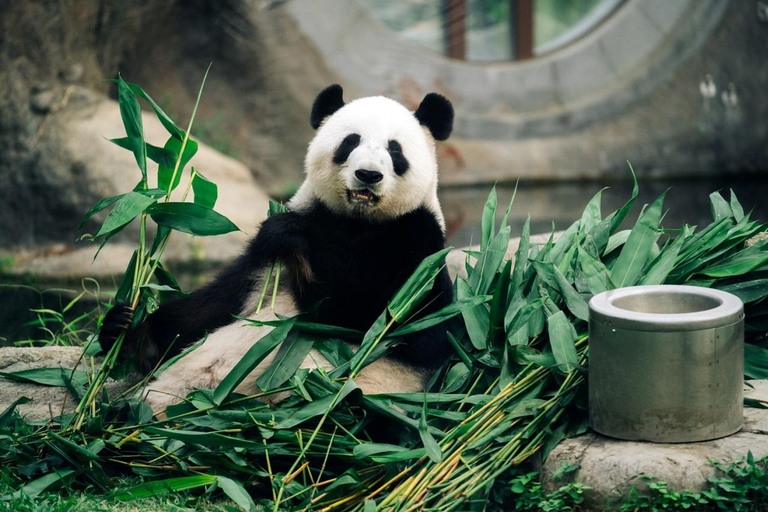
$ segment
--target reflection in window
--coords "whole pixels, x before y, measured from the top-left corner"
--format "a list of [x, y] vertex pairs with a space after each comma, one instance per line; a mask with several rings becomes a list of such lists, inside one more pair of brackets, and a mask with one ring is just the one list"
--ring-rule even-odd
[[443, 0], [409, 0], [403, 1], [381, 0], [360, 0], [375, 16], [393, 30], [403, 37], [442, 54], [446, 54], [446, 39], [444, 29], [444, 16], [446, 12]]
[[607, 17], [623, 0], [375, 0], [358, 0], [377, 18], [403, 37], [451, 58], [475, 61], [497, 61], [526, 59], [552, 51], [566, 45], [583, 36]]
[[509, 0], [468, 0], [466, 4], [466, 60], [478, 61], [511, 60], [513, 56], [513, 46], [511, 22], [511, 12]]

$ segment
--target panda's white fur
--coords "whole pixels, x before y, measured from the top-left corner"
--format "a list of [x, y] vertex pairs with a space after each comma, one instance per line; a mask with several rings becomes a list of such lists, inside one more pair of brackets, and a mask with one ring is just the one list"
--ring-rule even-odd
[[[306, 179], [287, 205], [293, 210], [303, 210], [316, 198], [338, 213], [363, 214], [375, 220], [387, 220], [404, 214], [422, 205], [426, 206], [438, 221], [444, 231], [445, 223], [437, 195], [438, 173], [434, 139], [427, 128], [421, 125], [408, 109], [394, 100], [380, 96], [357, 99], [347, 104], [324, 121], [309, 146], [305, 161]], [[355, 187], [355, 170], [361, 168], [379, 171], [384, 175], [382, 181], [376, 184], [373, 191], [382, 199], [375, 209], [353, 207], [346, 201], [346, 190]], [[361, 135], [362, 143], [351, 153], [339, 172], [336, 165], [332, 163], [334, 149], [346, 135], [353, 132]], [[396, 176], [391, 159], [386, 151], [387, 141], [395, 138], [399, 141], [408, 157], [410, 168], [404, 176]]]
[[[238, 320], [233, 323], [218, 329], [210, 334], [201, 346], [187, 354], [152, 381], [143, 393], [144, 399], [154, 411], [160, 414], [167, 406], [180, 401], [190, 392], [199, 388], [215, 388], [253, 345], [255, 340], [260, 340], [274, 328], [267, 326], [255, 326], [244, 320]], [[398, 361], [385, 357], [377, 360], [362, 370], [355, 382], [365, 394], [416, 392], [423, 389], [427, 375]], [[269, 303], [256, 313], [261, 294], [261, 290], [255, 290], [249, 297], [245, 306], [238, 316], [264, 321], [275, 320], [278, 316], [293, 316], [300, 313], [286, 286], [281, 286], [276, 297], [274, 310]], [[236, 389], [237, 393], [252, 396], [260, 393], [255, 381], [271, 365], [277, 352], [277, 348], [268, 355]], [[317, 351], [312, 349], [301, 365], [301, 368], [330, 370], [334, 367]], [[261, 398], [266, 402], [275, 403], [287, 397], [288, 393], [277, 393]]]
[[[307, 212], [319, 202], [338, 215], [362, 218], [378, 224], [399, 217], [423, 207], [434, 217], [441, 241], [437, 248], [442, 247], [445, 224], [437, 194], [437, 165], [433, 132], [411, 112], [396, 101], [381, 96], [358, 99], [337, 108], [324, 118], [309, 146], [305, 161], [305, 180], [289, 204], [289, 210], [300, 213]], [[210, 331], [203, 344], [180, 359], [151, 382], [142, 395], [155, 412], [161, 412], [167, 405], [180, 401], [195, 388], [215, 388], [250, 348], [273, 328], [265, 326], [255, 327], [244, 320], [239, 319]], [[385, 392], [413, 392], [423, 389], [428, 375], [426, 371], [389, 357], [384, 357], [365, 367], [355, 381], [367, 395]], [[242, 317], [260, 320], [274, 320], [278, 316], [293, 316], [301, 312], [285, 278], [281, 283], [273, 311], [268, 299], [258, 314], [256, 309], [266, 282], [267, 267], [256, 269], [253, 282], [261, 284], [249, 292], [240, 309], [232, 312]], [[380, 172], [383, 176], [381, 181], [366, 187], [379, 199], [374, 206], [353, 203], [347, 198], [348, 191], [360, 186], [354, 175], [359, 168]], [[235, 391], [248, 395], [257, 395], [256, 380], [270, 365], [277, 351], [271, 353]], [[408, 171], [397, 176], [386, 143], [395, 138], [402, 146], [402, 154], [407, 155]], [[349, 133], [359, 134], [361, 141], [348, 156], [343, 164], [334, 163], [334, 152]], [[312, 350], [302, 364], [303, 368], [331, 369], [331, 365], [318, 351]], [[313, 112], [326, 92], [338, 87], [338, 101], [341, 101], [341, 87], [332, 86], [318, 96]], [[286, 394], [266, 396], [264, 401], [275, 401], [285, 398]], [[450, 109], [448, 134], [453, 115], [449, 102], [438, 96]], [[195, 307], [201, 307], [202, 302], [195, 302]]]

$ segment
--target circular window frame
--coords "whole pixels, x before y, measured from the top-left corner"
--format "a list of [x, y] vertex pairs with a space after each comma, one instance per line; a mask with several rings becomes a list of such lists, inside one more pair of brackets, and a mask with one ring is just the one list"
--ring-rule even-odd
[[625, 0], [601, 23], [577, 40], [551, 53], [524, 60], [498, 62], [480, 62], [451, 59], [397, 35], [356, 0], [293, 0], [284, 6], [347, 87], [361, 95], [383, 94], [399, 99], [409, 106], [427, 92], [439, 91], [453, 101], [456, 108], [454, 137], [472, 140], [514, 140], [563, 134], [618, 114], [669, 78], [699, 47], [718, 24], [728, 4], [728, 0]]

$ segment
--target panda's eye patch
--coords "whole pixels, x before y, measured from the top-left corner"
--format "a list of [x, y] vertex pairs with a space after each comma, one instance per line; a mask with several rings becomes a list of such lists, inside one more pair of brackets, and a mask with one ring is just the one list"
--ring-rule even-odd
[[409, 169], [409, 163], [402, 152], [402, 148], [399, 142], [395, 140], [390, 140], [388, 143], [388, 151], [392, 159], [394, 172], [399, 176], [401, 176]]
[[338, 165], [344, 164], [353, 150], [359, 145], [361, 138], [359, 134], [354, 134], [354, 133], [346, 136], [334, 153], [333, 162]]

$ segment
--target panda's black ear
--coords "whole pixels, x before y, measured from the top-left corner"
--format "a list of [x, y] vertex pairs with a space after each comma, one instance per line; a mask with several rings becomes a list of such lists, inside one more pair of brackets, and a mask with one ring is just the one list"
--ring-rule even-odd
[[414, 114], [420, 124], [427, 127], [430, 131], [434, 139], [442, 141], [447, 139], [451, 133], [453, 125], [454, 111], [450, 102], [442, 95], [435, 93], [429, 93], [425, 97]]
[[344, 106], [343, 95], [343, 88], [338, 84], [333, 84], [319, 93], [313, 104], [310, 120], [311, 125], [313, 129], [317, 129], [325, 118], [331, 115]]

